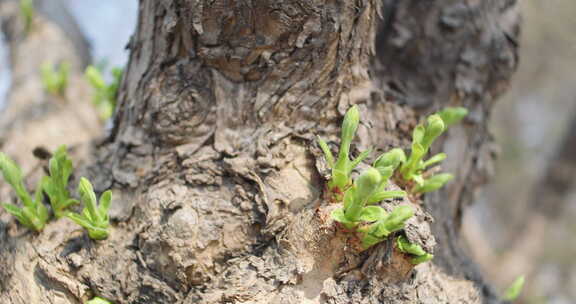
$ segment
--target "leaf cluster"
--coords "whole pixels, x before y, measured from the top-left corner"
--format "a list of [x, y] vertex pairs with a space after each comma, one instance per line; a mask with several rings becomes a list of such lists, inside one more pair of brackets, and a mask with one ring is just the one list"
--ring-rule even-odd
[[[437, 190], [453, 177], [449, 174], [440, 174], [424, 177], [425, 170], [429, 167], [438, 163], [446, 158], [446, 154], [440, 153], [426, 160], [422, 159], [428, 152], [434, 140], [444, 132], [448, 126], [459, 121], [467, 114], [467, 110], [463, 108], [449, 108], [428, 117], [427, 123], [418, 125], [413, 132], [412, 150], [408, 158], [402, 149], [398, 148], [393, 149], [379, 156], [371, 167], [362, 171], [356, 179], [352, 179], [352, 172], [359, 164], [369, 156], [370, 150], [362, 152], [356, 159], [350, 159], [350, 146], [358, 127], [360, 119], [357, 106], [353, 106], [346, 113], [342, 124], [341, 137], [338, 159], [335, 159], [327, 143], [319, 138], [318, 143], [324, 154], [328, 165], [331, 169], [331, 177], [328, 183], [328, 189], [332, 198], [343, 202], [343, 206], [334, 210], [331, 215], [333, 219], [348, 229], [354, 230], [360, 234], [363, 247], [367, 248], [384, 240], [392, 233], [403, 229], [406, 221], [415, 214], [413, 208], [407, 205], [398, 206], [389, 213], [377, 203], [387, 199], [406, 196], [406, 192], [385, 190], [389, 180], [397, 170], [400, 177], [407, 181], [414, 181], [414, 186], [408, 190], [413, 193], [423, 193]], [[416, 255], [413, 262], [421, 262], [432, 258], [432, 255], [410, 253]], [[416, 251], [415, 247], [406, 243], [402, 243], [407, 250]]]
[[428, 168], [441, 162], [448, 156], [444, 153], [439, 153], [425, 160], [424, 159], [436, 138], [446, 131], [449, 126], [458, 122], [464, 118], [468, 112], [465, 108], [455, 107], [453, 108], [447, 108], [435, 114], [431, 115], [427, 118], [426, 124], [419, 124], [413, 131], [411, 150], [408, 158], [402, 149], [396, 148], [382, 155], [376, 160], [376, 164], [381, 165], [388, 165], [399, 168], [399, 176], [406, 182], [411, 182], [415, 185], [411, 189], [411, 193], [425, 193], [437, 190], [448, 182], [453, 179], [453, 175], [448, 173], [444, 173], [433, 175], [427, 174]]
[[7, 203], [2, 204], [5, 210], [17, 218], [20, 223], [31, 230], [40, 231], [43, 229], [49, 217], [48, 210], [43, 204], [43, 198], [42, 185], [38, 185], [33, 198], [28, 192], [25, 187], [22, 172], [15, 162], [3, 153], [0, 153], [0, 170], [7, 183], [11, 185], [12, 189], [16, 192], [17, 196], [24, 206], [21, 208], [15, 205]]
[[85, 228], [88, 232], [89, 237], [95, 240], [102, 240], [108, 237], [109, 218], [108, 213], [112, 197], [112, 193], [110, 190], [106, 191], [101, 195], [99, 203], [97, 203], [97, 199], [92, 186], [88, 179], [82, 177], [79, 184], [78, 191], [82, 202], [84, 203], [85, 207], [81, 213], [68, 213], [67, 216], [77, 224]]
[[331, 179], [328, 185], [331, 190], [335, 192], [343, 192], [351, 183], [351, 174], [354, 168], [360, 163], [369, 155], [370, 151], [364, 151], [356, 158], [351, 160], [349, 155], [351, 143], [358, 127], [360, 118], [357, 106], [353, 106], [346, 113], [343, 121], [341, 133], [341, 141], [337, 160], [335, 160], [326, 142], [320, 138], [317, 139], [320, 147], [324, 153], [328, 164], [331, 169]]
[[102, 71], [94, 66], [91, 65], [86, 68], [85, 75], [94, 90], [93, 103], [96, 107], [102, 120], [107, 120], [113, 115], [116, 105], [117, 95], [123, 71], [121, 68], [115, 68], [111, 69], [112, 79], [111, 83], [106, 83]]
[[103, 193], [98, 203], [91, 183], [85, 178], [81, 178], [78, 188], [78, 194], [85, 207], [82, 212], [78, 214], [68, 211], [69, 207], [79, 202], [71, 197], [68, 188], [68, 183], [73, 170], [72, 162], [66, 151], [66, 146], [62, 145], [56, 150], [49, 161], [49, 175], [42, 178], [37, 188], [34, 198], [27, 192], [21, 171], [15, 162], [0, 152], [0, 169], [5, 179], [12, 187], [23, 205], [22, 209], [15, 205], [6, 203], [2, 205], [7, 211], [16, 217], [21, 224], [32, 230], [39, 231], [43, 229], [49, 217], [48, 209], [43, 205], [44, 191], [48, 196], [53, 211], [57, 218], [65, 216], [86, 229], [90, 238], [100, 240], [107, 238], [108, 234], [109, 218], [108, 213], [113, 193], [109, 190]]
[[66, 146], [62, 145], [55, 152], [49, 162], [49, 176], [44, 176], [41, 182], [42, 188], [49, 198], [53, 211], [57, 218], [60, 218], [66, 215], [66, 209], [72, 205], [76, 204], [79, 202], [71, 198], [68, 189], [68, 182], [73, 170], [72, 162], [66, 151]]
[[68, 83], [68, 78], [69, 74], [70, 66], [67, 62], [63, 62], [56, 66], [50, 63], [46, 63], [42, 64], [41, 68], [41, 72], [42, 82], [45, 90], [52, 95], [61, 97], [65, 97], [66, 90]]

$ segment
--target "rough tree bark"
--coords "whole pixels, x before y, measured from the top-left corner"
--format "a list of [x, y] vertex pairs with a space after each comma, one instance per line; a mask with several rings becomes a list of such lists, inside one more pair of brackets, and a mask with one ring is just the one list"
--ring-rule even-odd
[[[504, 90], [517, 63], [517, 22], [516, 1], [454, 1], [296, 0], [268, 1], [141, 0], [138, 27], [129, 44], [131, 51], [112, 132], [98, 148], [92, 163], [78, 171], [92, 179], [98, 192], [112, 187], [115, 194], [111, 215], [114, 223], [110, 239], [94, 244], [65, 220], [53, 221], [40, 236], [13, 233], [0, 237], [0, 244], [10, 244], [10, 249], [0, 252], [10, 263], [0, 268], [0, 295], [10, 303], [30, 303], [24, 299], [39, 299], [37, 303], [78, 303], [96, 293], [117, 303], [460, 303], [499, 302], [459, 246], [459, 223], [463, 210], [489, 172], [492, 142], [485, 126], [494, 100]], [[458, 177], [447, 189], [426, 197], [425, 202], [410, 202], [419, 212], [410, 225], [410, 238], [436, 254], [434, 262], [412, 267], [386, 242], [362, 253], [353, 248], [349, 235], [337, 230], [327, 215], [333, 206], [321, 199], [327, 168], [314, 142], [318, 134], [336, 144], [342, 113], [352, 104], [360, 105], [362, 122], [356, 142], [357, 151], [372, 147], [378, 151], [409, 146], [410, 132], [422, 115], [448, 105], [463, 105], [472, 112], [463, 125], [455, 128], [434, 149], [451, 155], [445, 169]]]

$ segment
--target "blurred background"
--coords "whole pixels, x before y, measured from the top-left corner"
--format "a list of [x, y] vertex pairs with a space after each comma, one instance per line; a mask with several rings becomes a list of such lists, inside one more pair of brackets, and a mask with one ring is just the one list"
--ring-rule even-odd
[[576, 303], [576, 220], [576, 188], [573, 181], [576, 173], [576, 74], [573, 69], [576, 65], [576, 0], [526, 0], [521, 2], [523, 17], [520, 65], [507, 94], [496, 103], [490, 125], [500, 149], [500, 154], [495, 167], [496, 173], [489, 186], [480, 194], [478, 203], [468, 210], [464, 223], [464, 230], [471, 253], [480, 261], [490, 280], [500, 287], [509, 285], [517, 275], [525, 274], [527, 281], [521, 303]]
[[[576, 220], [576, 193], [573, 181], [576, 171], [576, 73], [572, 69], [576, 67], [576, 0], [525, 0], [521, 2], [524, 18], [522, 32], [520, 67], [507, 94], [495, 106], [490, 125], [500, 149], [494, 177], [484, 191], [478, 195], [478, 200], [466, 213], [463, 224], [464, 240], [470, 252], [481, 265], [488, 278], [498, 290], [503, 290], [519, 275], [526, 275], [526, 285], [519, 303], [576, 303]], [[128, 57], [125, 48], [136, 23], [138, 0], [63, 0], [90, 43], [94, 62], [109, 66], [124, 66]], [[5, 97], [10, 84], [10, 70], [8, 64], [8, 51], [0, 35], [0, 110], [5, 102]]]

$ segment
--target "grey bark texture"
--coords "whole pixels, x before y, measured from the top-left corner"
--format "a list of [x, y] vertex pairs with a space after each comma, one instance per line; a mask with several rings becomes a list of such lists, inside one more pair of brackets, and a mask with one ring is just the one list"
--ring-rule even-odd
[[[504, 90], [517, 64], [518, 21], [515, 1], [451, 1], [297, 0], [267, 1], [185, 0], [163, 1], [141, 0], [137, 29], [130, 42], [131, 56], [123, 81], [113, 129], [105, 141], [100, 142], [89, 165], [81, 167], [76, 174], [90, 177], [97, 191], [114, 190], [111, 237], [103, 242], [92, 242], [66, 219], [51, 222], [40, 235], [27, 234], [12, 221], [0, 234], [0, 256], [9, 263], [0, 267], [0, 295], [10, 303], [81, 303], [95, 294], [119, 303], [495, 303], [500, 302], [460, 247], [458, 233], [462, 212], [490, 171], [492, 144], [486, 125], [493, 100]], [[447, 188], [420, 201], [408, 200], [384, 203], [386, 208], [399, 203], [412, 204], [418, 213], [407, 226], [408, 238], [435, 253], [435, 261], [414, 267], [387, 241], [367, 251], [359, 251], [351, 235], [336, 228], [328, 213], [335, 207], [323, 199], [324, 183], [328, 170], [314, 139], [319, 135], [337, 147], [340, 121], [347, 108], [357, 103], [362, 117], [354, 151], [375, 148], [374, 156], [393, 147], [409, 147], [411, 130], [423, 115], [451, 104], [468, 107], [472, 114], [433, 148], [450, 154], [444, 169], [457, 177]]]

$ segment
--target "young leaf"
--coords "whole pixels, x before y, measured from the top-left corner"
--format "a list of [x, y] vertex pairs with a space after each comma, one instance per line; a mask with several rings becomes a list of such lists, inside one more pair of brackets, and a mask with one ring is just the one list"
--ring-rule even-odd
[[19, 198], [25, 206], [32, 206], [33, 202], [23, 183], [23, 177], [20, 169], [15, 162], [3, 153], [0, 152], [0, 171], [2, 171], [3, 176], [7, 183], [11, 185], [13, 189], [16, 193]]
[[353, 203], [355, 198], [355, 193], [356, 189], [355, 187], [351, 187], [345, 192], [343, 201], [344, 209], [345, 210], [349, 208]]
[[425, 134], [420, 142], [426, 151], [428, 150], [434, 140], [441, 134], [445, 131], [445, 127], [444, 123], [442, 119], [439, 115], [432, 115], [428, 117], [428, 122], [426, 127]]
[[20, 13], [24, 20], [25, 30], [25, 34], [29, 33], [32, 28], [34, 12], [33, 0], [20, 0]]
[[415, 174], [412, 176], [412, 180], [416, 183], [416, 185], [422, 186], [420, 185], [423, 185], [425, 181], [422, 175], [420, 174]]
[[104, 217], [106, 221], [108, 217], [108, 213], [110, 206], [110, 205], [112, 198], [112, 192], [111, 190], [107, 190], [101, 195], [99, 205], [99, 213], [104, 216]]
[[9, 204], [4, 204], [3, 207], [10, 213], [15, 216], [22, 225], [30, 229], [38, 231], [42, 230], [49, 216], [46, 207], [42, 204], [43, 196], [41, 189], [42, 184], [39, 184], [35, 194], [34, 201], [24, 186], [22, 174], [20, 169], [15, 162], [2, 153], [0, 153], [0, 169], [5, 179], [12, 187], [23, 204], [22, 208]]
[[402, 252], [414, 255], [419, 256], [426, 254], [426, 250], [425, 252], [420, 245], [410, 243], [406, 237], [402, 235], [397, 238], [397, 248]]
[[[23, 215], [22, 210], [18, 207], [12, 204], [6, 203], [2, 203], [2, 205], [6, 211], [14, 216], [23, 224], [25, 224], [22, 222], [26, 221], [23, 217]], [[31, 228], [33, 227], [29, 227], [27, 228]]]
[[385, 191], [379, 191], [372, 194], [369, 198], [367, 202], [367, 204], [371, 204], [379, 202], [383, 200], [395, 198], [399, 198], [404, 197], [406, 196], [406, 192], [402, 191], [389, 191], [383, 190]]
[[430, 158], [422, 163], [421, 168], [423, 168], [423, 169], [440, 162], [444, 160], [447, 156], [445, 153], [439, 153]]
[[356, 180], [354, 185], [355, 189], [354, 198], [352, 202], [345, 211], [345, 215], [349, 221], [356, 222], [358, 221], [361, 211], [366, 204], [367, 200], [370, 196], [378, 187], [381, 181], [381, 176], [378, 170], [371, 167], [363, 172]]
[[94, 222], [100, 222], [101, 218], [97, 208], [97, 200], [91, 183], [86, 178], [82, 177], [79, 184], [78, 191], [82, 201], [85, 205], [86, 209], [88, 212], [91, 218]]
[[397, 168], [400, 164], [406, 161], [406, 156], [403, 150], [399, 148], [395, 148], [383, 154], [377, 158], [373, 165], [377, 168], [382, 167], [392, 167], [393, 170]]
[[425, 180], [424, 180], [423, 184], [419, 185], [417, 185], [413, 188], [413, 192], [416, 193], [425, 193], [437, 190], [443, 186], [448, 182], [453, 179], [453, 175], [448, 173], [444, 173], [442, 174], [438, 174], [431, 177]]
[[100, 72], [96, 67], [92, 66], [88, 66], [85, 72], [86, 77], [89, 81], [92, 86], [97, 89], [103, 90], [106, 88], [106, 84]]
[[402, 235], [397, 238], [397, 247], [400, 251], [409, 254], [417, 256], [411, 259], [411, 264], [419, 264], [431, 260], [433, 257], [433, 255], [428, 253], [422, 249], [421, 245], [410, 243], [406, 237]]
[[523, 287], [525, 283], [525, 278], [524, 276], [520, 276], [516, 278], [516, 279], [512, 284], [511, 286], [507, 288], [504, 295], [503, 300], [508, 301], [513, 301], [517, 299], [520, 295], [522, 291]]
[[355, 225], [355, 223], [348, 220], [344, 214], [344, 210], [343, 208], [339, 208], [332, 211], [331, 216], [335, 221], [342, 223], [346, 227], [350, 229], [354, 227]]
[[418, 124], [413, 131], [413, 144], [417, 143], [420, 144], [421, 144], [423, 139], [425, 135], [426, 129], [423, 124]]
[[341, 138], [343, 147], [341, 147], [341, 151], [346, 152], [345, 154], [349, 154], [349, 147], [354, 137], [359, 124], [360, 117], [358, 107], [355, 105], [349, 109], [345, 115], [342, 126], [341, 134]]
[[359, 164], [365, 159], [368, 157], [372, 150], [370, 148], [369, 150], [361, 152], [359, 156], [349, 163], [348, 173], [349, 172], [350, 172]]
[[432, 254], [426, 253], [423, 255], [417, 256], [413, 258], [412, 258], [410, 262], [415, 265], [426, 262], [432, 260], [434, 256]]
[[381, 207], [377, 206], [368, 206], [364, 208], [363, 208], [360, 215], [360, 221], [371, 222], [377, 221], [386, 217], [387, 215], [386, 211]]
[[409, 219], [414, 213], [413, 209], [409, 206], [405, 205], [402, 205], [397, 207], [388, 215], [374, 223], [369, 226], [369, 227], [362, 230], [364, 233], [362, 237], [362, 243], [365, 249], [383, 240], [392, 233], [401, 229], [403, 229], [405, 221]]
[[55, 66], [53, 64], [47, 63], [42, 64], [41, 69], [42, 82], [46, 91], [53, 95], [58, 96], [64, 97], [68, 81], [68, 76], [70, 67], [68, 63], [65, 62]]
[[375, 167], [380, 173], [382, 177], [382, 181], [380, 187], [384, 187], [387, 183], [389, 178], [393, 175], [394, 169], [392, 166], [387, 166], [383, 167]]
[[326, 142], [319, 137], [318, 138], [318, 143], [325, 156], [327, 163], [330, 168], [333, 168], [334, 166], [334, 159], [333, 155], [328, 146]]
[[361, 238], [362, 246], [365, 250], [366, 249], [377, 244], [378, 243], [382, 242], [384, 239], [384, 238], [377, 237], [373, 234], [368, 233], [364, 233]]
[[427, 151], [421, 143], [414, 142], [412, 145], [412, 149], [408, 161], [404, 163], [401, 168], [401, 173], [405, 180], [412, 180], [413, 176], [416, 174], [418, 169], [419, 169], [419, 165], [423, 157]]
[[350, 179], [349, 175], [352, 168], [351, 167], [349, 155], [351, 142], [353, 139], [359, 123], [359, 112], [357, 106], [353, 106], [346, 113], [343, 121], [341, 133], [341, 142], [337, 161], [335, 162], [332, 173], [332, 179], [329, 184], [330, 188], [336, 187], [342, 190], [348, 185]]
[[400, 205], [393, 209], [393, 210], [388, 216], [381, 224], [382, 228], [390, 233], [403, 229], [405, 221], [412, 217], [414, 214], [413, 208], [407, 205]]
[[118, 68], [112, 69], [113, 81], [109, 84], [106, 83], [100, 70], [94, 66], [90, 66], [86, 69], [85, 76], [94, 89], [93, 102], [97, 109], [102, 120], [107, 120], [113, 115], [116, 104], [117, 95], [122, 75], [122, 69]]

